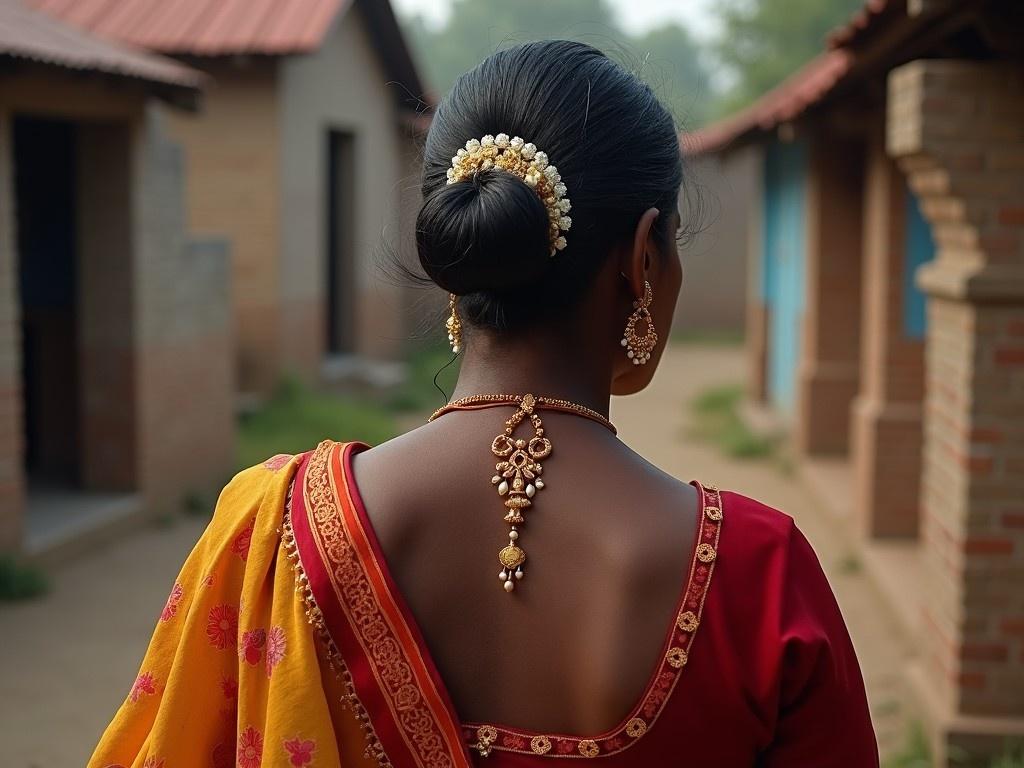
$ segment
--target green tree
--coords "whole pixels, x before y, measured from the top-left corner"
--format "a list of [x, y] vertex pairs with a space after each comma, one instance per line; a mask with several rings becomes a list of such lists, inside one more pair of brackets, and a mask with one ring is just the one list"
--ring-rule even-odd
[[702, 66], [700, 49], [686, 30], [678, 25], [668, 25], [636, 38], [631, 37], [619, 27], [606, 0], [514, 0], [453, 0], [451, 12], [445, 24], [435, 30], [416, 15], [403, 21], [428, 81], [436, 94], [444, 95], [458, 76], [501, 48], [528, 41], [557, 38], [579, 40], [600, 48], [648, 81], [679, 120], [688, 127], [700, 120], [710, 99], [705, 91], [707, 80]]
[[715, 57], [722, 65], [727, 78], [733, 80], [733, 85], [725, 91], [712, 110], [716, 116], [729, 113], [750, 103], [823, 50], [827, 33], [845, 21], [863, 4], [863, 0], [721, 0], [718, 9], [720, 33], [712, 46]]

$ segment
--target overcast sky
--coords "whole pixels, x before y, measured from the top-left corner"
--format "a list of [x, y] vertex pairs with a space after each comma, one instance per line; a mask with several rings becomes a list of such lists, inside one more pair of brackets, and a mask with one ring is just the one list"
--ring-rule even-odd
[[[711, 10], [713, 0], [623, 0], [607, 0], [618, 16], [621, 26], [629, 32], [643, 32], [664, 22], [677, 22], [686, 27], [698, 37], [705, 38], [714, 30], [714, 19]], [[391, 0], [400, 13], [418, 13], [435, 22], [442, 22], [448, 13], [451, 4], [450, 0]]]

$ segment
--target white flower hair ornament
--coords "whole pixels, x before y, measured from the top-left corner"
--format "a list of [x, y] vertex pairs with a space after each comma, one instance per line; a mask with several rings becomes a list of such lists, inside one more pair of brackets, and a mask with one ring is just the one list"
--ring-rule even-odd
[[566, 196], [567, 189], [555, 165], [549, 164], [547, 155], [519, 137], [510, 137], [503, 132], [495, 136], [489, 134], [479, 139], [469, 139], [452, 159], [452, 167], [447, 172], [447, 183], [452, 184], [471, 178], [478, 172], [498, 168], [519, 177], [536, 192], [547, 209], [549, 220], [550, 257], [565, 248], [567, 243], [563, 233], [569, 231], [573, 220], [567, 214], [571, 208], [570, 200]]

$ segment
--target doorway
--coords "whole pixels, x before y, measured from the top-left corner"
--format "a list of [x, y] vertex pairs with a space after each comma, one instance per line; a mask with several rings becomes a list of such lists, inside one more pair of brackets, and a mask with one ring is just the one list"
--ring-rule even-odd
[[81, 482], [80, 452], [80, 399], [78, 345], [78, 276], [76, 237], [76, 195], [77, 161], [75, 124], [66, 121], [20, 117], [13, 120], [14, 174], [18, 263], [18, 282], [22, 322], [22, 389], [24, 401], [23, 431], [25, 468], [29, 483], [75, 487]]
[[326, 225], [326, 322], [326, 353], [331, 356], [350, 354], [355, 351], [356, 331], [354, 250], [355, 246], [355, 163], [354, 138], [351, 133], [335, 130], [327, 130], [327, 180], [325, 221]]

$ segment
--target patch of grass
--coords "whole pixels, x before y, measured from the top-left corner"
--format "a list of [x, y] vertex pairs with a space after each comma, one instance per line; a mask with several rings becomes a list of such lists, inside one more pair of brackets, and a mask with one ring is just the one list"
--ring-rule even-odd
[[719, 329], [693, 329], [689, 330], [672, 330], [668, 341], [673, 344], [695, 344], [729, 346], [740, 346], [744, 341], [744, 334], [742, 330]]
[[1002, 753], [995, 758], [990, 764], [990, 768], [1024, 768], [1024, 743], [1017, 741], [1006, 745]]
[[0, 601], [19, 601], [31, 599], [42, 595], [48, 592], [50, 588], [50, 582], [45, 573], [36, 567], [16, 561], [12, 556], [0, 556]]
[[840, 572], [844, 574], [854, 574], [859, 573], [862, 569], [862, 563], [856, 555], [848, 554], [839, 561], [838, 567]]
[[239, 468], [244, 468], [261, 462], [278, 453], [297, 453], [315, 448], [320, 441], [328, 438], [347, 441], [356, 440], [377, 444], [394, 437], [397, 431], [392, 413], [383, 406], [361, 397], [314, 392], [292, 379], [282, 384], [272, 398], [259, 408], [240, 419], [237, 459]]
[[213, 506], [205, 494], [198, 491], [193, 490], [186, 493], [182, 500], [182, 510], [188, 517], [208, 517], [212, 512]]
[[693, 432], [695, 437], [715, 444], [728, 456], [740, 459], [753, 459], [768, 458], [774, 455], [779, 441], [775, 437], [756, 434], [747, 425], [739, 414], [739, 406], [743, 396], [742, 386], [724, 386], [708, 390], [698, 395], [691, 404], [695, 422]]
[[169, 512], [164, 512], [157, 515], [153, 518], [153, 524], [160, 529], [169, 529], [174, 527], [178, 521], [176, 515]]
[[883, 768], [933, 768], [933, 764], [930, 749], [923, 729], [919, 723], [913, 723], [907, 733], [903, 747], [886, 761]]
[[406, 355], [407, 369], [407, 377], [404, 383], [386, 399], [385, 405], [392, 410], [403, 413], [432, 410], [443, 404], [444, 400], [434, 385], [435, 375], [438, 386], [447, 393], [451, 394], [458, 376], [461, 358], [452, 361], [452, 352], [446, 343], [429, 343], [419, 342], [409, 348]]

